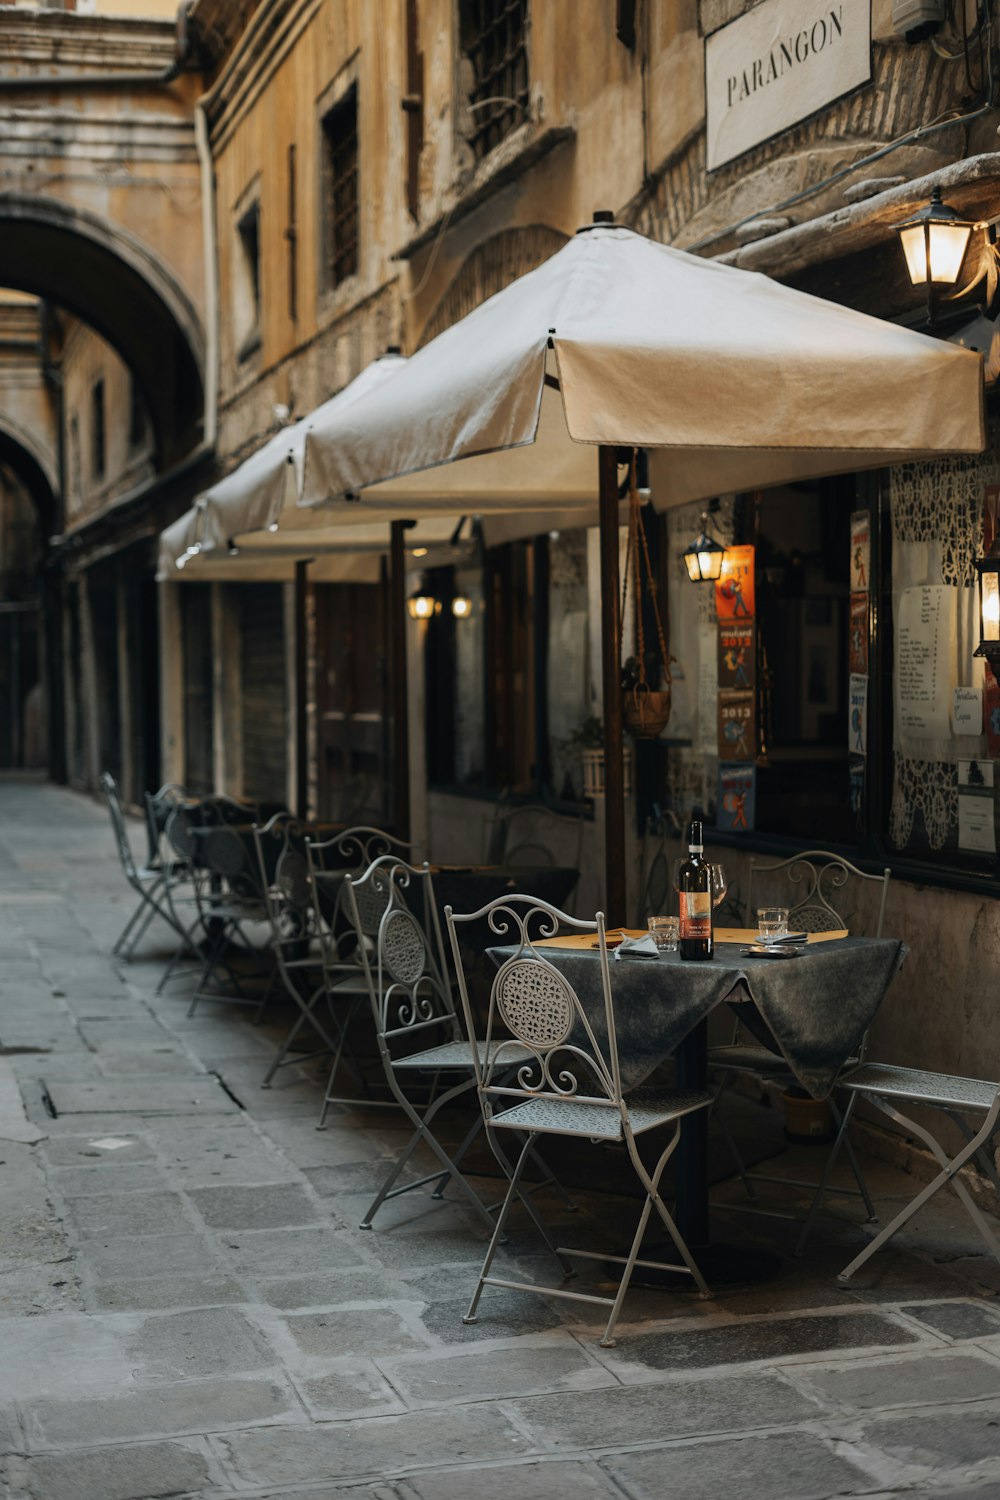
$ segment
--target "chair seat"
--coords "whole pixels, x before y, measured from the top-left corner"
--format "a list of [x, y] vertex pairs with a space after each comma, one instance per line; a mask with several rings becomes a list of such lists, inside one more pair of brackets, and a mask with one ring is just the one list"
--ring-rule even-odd
[[[442, 1044], [405, 1057], [393, 1059], [393, 1069], [460, 1069], [471, 1071], [473, 1066], [471, 1045], [466, 1039]], [[501, 1057], [505, 1064], [515, 1065], [529, 1060], [533, 1055], [528, 1049], [517, 1044], [506, 1043]], [[477, 1042], [480, 1066], [486, 1066], [486, 1047], [484, 1042]]]
[[857, 1092], [869, 1091], [886, 1097], [967, 1110], [988, 1111], [996, 1097], [998, 1087], [995, 1082], [911, 1069], [892, 1065], [865, 1064], [840, 1081], [841, 1086]]
[[[621, 1116], [617, 1108], [569, 1098], [540, 1097], [525, 1101], [493, 1117], [492, 1126], [521, 1130], [581, 1136], [591, 1139], [618, 1140], [622, 1138]], [[632, 1132], [638, 1134], [712, 1104], [714, 1098], [708, 1091], [637, 1089], [624, 1100]]]

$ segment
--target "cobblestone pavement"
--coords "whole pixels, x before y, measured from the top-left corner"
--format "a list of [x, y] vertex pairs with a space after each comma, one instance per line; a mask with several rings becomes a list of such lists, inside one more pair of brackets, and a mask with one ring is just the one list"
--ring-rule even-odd
[[[996, 1497], [1000, 1488], [1000, 1274], [950, 1203], [932, 1208], [846, 1292], [833, 1276], [863, 1241], [858, 1212], [848, 1201], [824, 1221], [804, 1260], [793, 1259], [794, 1224], [725, 1214], [725, 1238], [778, 1247], [779, 1275], [702, 1302], [685, 1293], [634, 1292], [613, 1350], [572, 1304], [487, 1290], [475, 1328], [460, 1322], [482, 1247], [482, 1232], [456, 1204], [434, 1205], [421, 1189], [391, 1204], [366, 1233], [357, 1224], [404, 1129], [390, 1110], [340, 1110], [319, 1133], [317, 1077], [288, 1068], [271, 1091], [259, 1087], [268, 1056], [288, 1019], [274, 1005], [260, 1027], [240, 1008], [206, 1003], [188, 1020], [185, 981], [154, 997], [167, 945], [152, 932], [135, 963], [118, 966], [107, 956], [130, 908], [103, 809], [63, 789], [0, 781], [0, 1495], [5, 1500], [145, 1500], [149, 1497], [396, 1500], [606, 1500], [823, 1500], [835, 1496]], [[504, 1261], [524, 1276], [544, 1267], [528, 1230], [515, 1227]], [[912, 1190], [908, 1178], [872, 1163], [873, 1184], [883, 1214]], [[571, 1233], [600, 1242], [599, 1201], [585, 1198]], [[605, 1230], [625, 1221], [633, 1202], [603, 1199]]]

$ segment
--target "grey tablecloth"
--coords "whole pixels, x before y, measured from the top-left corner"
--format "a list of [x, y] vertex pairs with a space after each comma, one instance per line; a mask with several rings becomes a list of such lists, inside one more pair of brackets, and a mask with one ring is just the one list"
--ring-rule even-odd
[[[896, 939], [845, 938], [812, 945], [797, 957], [783, 961], [744, 957], [737, 945], [717, 945], [713, 961], [686, 963], [676, 954], [661, 954], [659, 958], [612, 959], [610, 969], [621, 1074], [625, 1088], [638, 1086], [718, 1004], [726, 1001], [739, 1002], [741, 1017], [758, 1038], [784, 1058], [797, 1081], [813, 1098], [828, 1095], [840, 1069], [861, 1041], [908, 949]], [[606, 1046], [603, 997], [597, 952], [546, 948], [538, 951], [566, 976], [578, 995], [599, 1041]], [[498, 964], [513, 955], [513, 947], [493, 947], [489, 953]]]

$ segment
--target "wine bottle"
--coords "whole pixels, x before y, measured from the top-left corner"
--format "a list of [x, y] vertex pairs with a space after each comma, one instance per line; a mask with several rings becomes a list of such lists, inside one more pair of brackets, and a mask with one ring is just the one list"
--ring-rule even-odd
[[713, 955], [711, 866], [704, 860], [702, 822], [695, 820], [689, 825], [688, 856], [681, 864], [678, 876], [679, 910], [679, 955], [682, 960], [698, 961], [711, 959]]

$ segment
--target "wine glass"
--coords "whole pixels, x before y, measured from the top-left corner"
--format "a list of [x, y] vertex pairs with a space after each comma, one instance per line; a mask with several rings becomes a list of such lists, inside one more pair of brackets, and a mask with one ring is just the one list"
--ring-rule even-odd
[[721, 863], [711, 863], [710, 868], [710, 878], [713, 908], [718, 908], [725, 898], [728, 888], [728, 882], [724, 867]]

